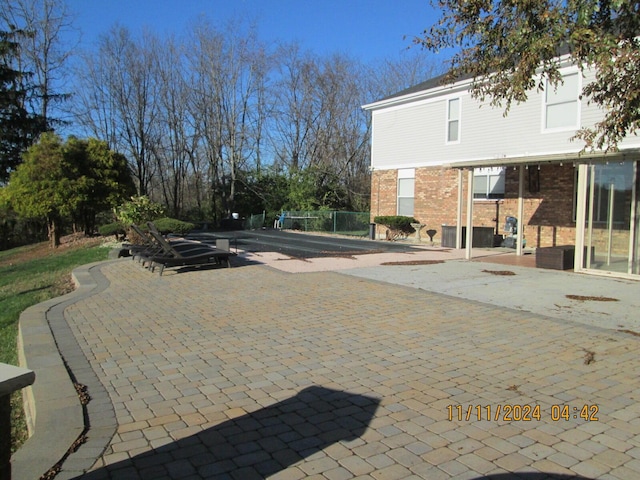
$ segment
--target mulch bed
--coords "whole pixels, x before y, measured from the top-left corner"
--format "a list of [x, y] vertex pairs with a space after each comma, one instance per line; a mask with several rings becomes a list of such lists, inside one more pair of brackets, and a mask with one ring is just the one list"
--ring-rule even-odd
[[411, 261], [406, 261], [388, 262], [384, 262], [380, 265], [388, 266], [411, 265], [430, 265], [444, 263], [444, 261], [440, 260], [415, 260]]
[[568, 299], [580, 301], [589, 301], [610, 302], [619, 301], [618, 299], [609, 297], [599, 296], [592, 296], [572, 295], [565, 295]]
[[513, 271], [501, 270], [488, 270], [484, 269], [486, 270], [482, 270], [482, 272], [493, 274], [493, 275], [510, 276], [516, 275]]

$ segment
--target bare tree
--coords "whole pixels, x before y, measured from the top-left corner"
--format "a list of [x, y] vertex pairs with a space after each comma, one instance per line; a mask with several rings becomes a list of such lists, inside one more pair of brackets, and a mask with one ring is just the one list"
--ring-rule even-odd
[[393, 94], [434, 77], [445, 73], [445, 68], [440, 64], [435, 63], [432, 57], [414, 49], [405, 51], [397, 58], [383, 60], [369, 68], [367, 85], [363, 101], [368, 103]]
[[368, 186], [368, 161], [369, 119], [360, 108], [365, 90], [366, 71], [358, 61], [342, 55], [321, 58], [301, 51], [297, 44], [281, 47], [279, 54], [279, 73], [275, 96], [276, 104], [271, 140], [274, 144], [277, 161], [286, 167], [290, 173], [309, 171], [319, 188], [317, 193], [326, 197], [316, 201], [321, 205], [337, 207], [347, 205], [362, 205], [361, 199], [366, 199]]
[[149, 193], [155, 167], [153, 160], [153, 148], [158, 139], [158, 90], [157, 79], [154, 75], [153, 54], [154, 38], [146, 32], [138, 42], [134, 41], [126, 28], [115, 26], [99, 40], [99, 53], [85, 56], [84, 63], [81, 67], [85, 72], [80, 81], [80, 119], [98, 138], [107, 139], [111, 148], [128, 156], [139, 194], [144, 195]]
[[305, 168], [311, 163], [312, 139], [312, 132], [319, 116], [320, 112], [317, 107], [317, 100], [315, 80], [318, 74], [318, 68], [317, 59], [309, 53], [302, 53], [298, 44], [292, 44], [281, 47], [278, 53], [278, 79], [274, 87], [274, 97], [275, 105], [270, 139], [274, 146], [277, 161], [291, 171], [296, 171], [301, 168]]
[[194, 106], [197, 110], [195, 114], [200, 121], [205, 151], [210, 164], [210, 179], [212, 183], [212, 194], [222, 198], [221, 211], [228, 215], [233, 209], [237, 185], [242, 170], [256, 166], [259, 158], [258, 148], [262, 133], [262, 126], [265, 120], [265, 92], [269, 59], [266, 49], [257, 38], [255, 31], [251, 28], [246, 31], [232, 22], [222, 33], [202, 20], [193, 30], [192, 44], [189, 48], [191, 66], [195, 71]]
[[127, 154], [140, 194], [151, 194], [164, 201], [174, 216], [181, 216], [191, 205], [205, 211], [208, 218], [215, 220], [234, 212], [237, 192], [255, 181], [265, 160], [301, 180], [298, 198], [306, 195], [305, 204], [365, 209], [368, 197], [370, 118], [360, 105], [424, 79], [433, 69], [420, 57], [407, 57], [374, 70], [345, 55], [321, 57], [303, 51], [295, 44], [284, 46], [273, 52], [259, 40], [255, 28], [232, 22], [219, 29], [202, 17], [193, 23], [186, 39], [156, 37], [148, 33], [134, 39], [128, 30], [116, 26], [100, 39], [98, 52], [86, 56], [79, 74], [82, 78], [80, 91], [81, 119], [92, 135], [108, 140], [111, 149]]
[[340, 187], [339, 196], [333, 200], [339, 206], [347, 206], [362, 205], [362, 200], [367, 196], [369, 180], [368, 168], [370, 127], [368, 117], [361, 108], [366, 71], [359, 61], [340, 55], [325, 58], [321, 65], [321, 74], [317, 77], [320, 116], [315, 128], [316, 145], [314, 162], [327, 172], [327, 175], [336, 175]]
[[190, 178], [195, 172], [193, 168], [197, 165], [198, 143], [200, 139], [189, 99], [193, 92], [189, 82], [189, 76], [183, 47], [173, 38], [168, 38], [164, 43], [157, 43], [154, 49], [156, 73], [158, 81], [158, 97], [159, 117], [158, 128], [160, 133], [157, 145], [154, 146], [153, 151], [157, 164], [157, 170], [163, 196], [173, 215], [179, 217], [185, 207], [185, 198]]
[[222, 149], [223, 139], [221, 114], [219, 106], [220, 102], [220, 93], [213, 82], [214, 77], [221, 74], [217, 59], [220, 55], [223, 40], [222, 35], [212, 28], [207, 22], [200, 21], [194, 25], [186, 48], [188, 63], [192, 76], [191, 84], [193, 90], [189, 100], [190, 109], [193, 113], [195, 125], [198, 130], [201, 140], [200, 148], [201, 156], [205, 159], [206, 171], [202, 172], [202, 179], [203, 189], [207, 191], [205, 203], [205, 208], [215, 215], [221, 208], [219, 204], [217, 188], [218, 180], [222, 175]]
[[[32, 110], [38, 112], [45, 122], [48, 130], [64, 122], [52, 115], [52, 107], [55, 103], [59, 105], [71, 96], [63, 91], [68, 80], [69, 68], [69, 61], [75, 45], [69, 45], [69, 39], [75, 31], [72, 26], [72, 16], [63, 0], [7, 0], [1, 14], [5, 23], [21, 30], [25, 33], [21, 39], [20, 58], [22, 70], [31, 72], [36, 89], [29, 98], [32, 103]], [[58, 110], [57, 116], [63, 113]]]

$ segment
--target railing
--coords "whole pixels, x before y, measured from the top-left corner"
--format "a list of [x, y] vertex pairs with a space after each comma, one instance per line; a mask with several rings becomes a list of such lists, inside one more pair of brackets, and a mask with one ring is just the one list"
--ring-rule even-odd
[[27, 369], [0, 363], [0, 480], [11, 480], [11, 404], [10, 400], [12, 393], [33, 384], [35, 380], [35, 373]]

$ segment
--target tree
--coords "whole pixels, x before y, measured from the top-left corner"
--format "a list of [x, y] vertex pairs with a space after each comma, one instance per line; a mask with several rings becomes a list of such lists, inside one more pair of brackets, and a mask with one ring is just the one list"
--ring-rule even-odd
[[266, 120], [265, 93], [271, 61], [266, 46], [259, 41], [255, 29], [240, 23], [231, 22], [221, 32], [206, 21], [200, 21], [191, 28], [193, 32], [188, 49], [189, 66], [193, 72], [192, 107], [198, 130], [202, 137], [203, 151], [209, 163], [209, 178], [211, 185], [212, 209], [228, 216], [235, 210], [235, 197], [240, 175], [252, 165], [259, 166], [259, 151], [263, 125]]
[[96, 212], [112, 208], [131, 192], [131, 179], [127, 180], [128, 172], [124, 157], [108, 151], [105, 143], [95, 140], [83, 141], [71, 137], [64, 145], [60, 138], [52, 133], [46, 133], [41, 136], [40, 141], [29, 148], [24, 155], [24, 162], [11, 174], [9, 184], [2, 190], [3, 198], [20, 216], [27, 218], [46, 218], [51, 246], [56, 247], [60, 244], [61, 224], [67, 218], [85, 221], [85, 231], [88, 224], [94, 224]]
[[94, 234], [96, 227], [96, 218], [99, 213], [111, 210], [135, 192], [135, 186], [129, 171], [126, 157], [109, 149], [107, 143], [93, 138], [82, 140], [72, 137], [64, 145], [65, 159], [75, 167], [77, 193], [79, 197], [71, 214], [75, 226], [83, 230], [86, 235]]
[[28, 75], [14, 67], [19, 48], [18, 38], [22, 33], [14, 30], [10, 32], [0, 31], [0, 185], [8, 180], [10, 174], [22, 161], [21, 155], [26, 148], [30, 146], [44, 129], [44, 123], [41, 117], [30, 113], [25, 107], [27, 92], [25, 85]]
[[268, 166], [257, 172], [254, 170], [240, 173], [239, 178], [239, 186], [236, 197], [236, 211], [243, 215], [264, 211], [270, 214], [289, 208], [288, 198], [289, 194], [289, 180], [288, 176], [272, 166]]
[[189, 206], [199, 205], [199, 183], [191, 180], [196, 177], [201, 167], [198, 161], [198, 149], [201, 138], [196, 120], [198, 115], [193, 111], [191, 74], [188, 67], [185, 52], [186, 48], [173, 37], [169, 37], [161, 44], [159, 40], [154, 50], [158, 87], [159, 127], [160, 133], [158, 143], [153, 146], [153, 155], [157, 164], [156, 170], [163, 199], [169, 210], [170, 215], [179, 219]]
[[293, 172], [306, 168], [310, 164], [313, 150], [313, 128], [319, 117], [320, 113], [316, 107], [316, 88], [314, 81], [319, 75], [317, 63], [317, 59], [309, 53], [301, 52], [298, 43], [281, 47], [279, 52], [278, 73], [274, 93], [276, 107], [275, 109], [271, 139], [274, 144], [277, 162]]
[[56, 126], [61, 125], [65, 122], [54, 114], [52, 107], [55, 103], [59, 105], [70, 97], [70, 93], [60, 93], [67, 81], [68, 63], [73, 51], [73, 46], [63, 47], [64, 42], [69, 40], [73, 31], [71, 15], [64, 0], [6, 0], [0, 17], [5, 23], [25, 33], [20, 38], [19, 64], [21, 70], [31, 72], [32, 84], [28, 94], [29, 109], [37, 114], [43, 119], [46, 129], [52, 130]]
[[28, 149], [24, 156], [24, 161], [11, 175], [9, 184], [4, 190], [5, 197], [18, 214], [24, 217], [31, 218], [41, 217], [46, 219], [51, 247], [57, 247], [60, 243], [60, 224], [64, 216], [70, 213], [73, 202], [72, 194], [73, 190], [64, 160], [62, 144], [57, 136], [50, 134], [43, 134], [40, 141]]
[[[295, 204], [314, 204], [336, 208], [353, 208], [357, 205], [363, 207], [362, 199], [368, 198], [367, 191], [369, 183], [368, 160], [369, 153], [368, 142], [370, 133], [369, 116], [360, 108], [370, 75], [359, 62], [342, 55], [334, 55], [323, 59], [301, 51], [297, 44], [282, 47], [280, 51], [279, 80], [275, 87], [275, 105], [272, 123], [272, 139], [278, 164], [287, 168], [292, 178], [292, 194], [296, 197]], [[306, 195], [318, 193], [316, 196], [301, 200]], [[313, 182], [317, 183], [316, 188], [309, 188]]]
[[580, 130], [575, 138], [585, 141], [585, 148], [614, 150], [624, 137], [637, 131], [640, 123], [640, 0], [532, 0], [528, 1], [444, 0], [433, 0], [431, 4], [443, 12], [438, 22], [414, 40], [435, 53], [448, 48], [460, 48], [451, 58], [446, 82], [466, 77], [473, 77], [472, 94], [482, 100], [490, 96], [492, 105], [504, 105], [506, 114], [512, 103], [525, 101], [531, 89], [544, 90], [545, 79], [555, 86], [561, 81], [559, 54], [566, 52], [582, 71], [595, 66], [596, 72], [595, 81], [586, 85], [582, 92], [584, 98], [602, 108], [604, 112], [604, 118], [592, 127]]
[[84, 65], [79, 73], [81, 86], [79, 102], [82, 110], [79, 116], [82, 122], [89, 130], [93, 136], [108, 140], [110, 148], [126, 153], [132, 161], [130, 167], [140, 195], [146, 195], [150, 188], [155, 169], [152, 151], [159, 141], [158, 126], [158, 85], [154, 70], [154, 49], [156, 45], [155, 38], [148, 32], [144, 32], [140, 41], [133, 38], [129, 30], [123, 27], [114, 26], [108, 33], [99, 39], [98, 53], [87, 54], [84, 58]]

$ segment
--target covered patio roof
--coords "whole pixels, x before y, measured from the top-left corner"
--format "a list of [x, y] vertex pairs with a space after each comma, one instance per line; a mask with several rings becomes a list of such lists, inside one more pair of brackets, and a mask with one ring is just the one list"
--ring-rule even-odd
[[511, 157], [502, 157], [493, 159], [479, 160], [467, 160], [452, 162], [443, 165], [446, 167], [467, 169], [465, 168], [495, 167], [504, 166], [532, 165], [547, 163], [560, 163], [565, 162], [588, 163], [595, 161], [622, 161], [631, 156], [635, 156], [640, 154], [640, 149], [635, 148], [609, 152], [576, 152], [558, 153], [542, 155], [530, 155]]

